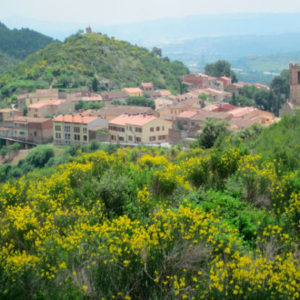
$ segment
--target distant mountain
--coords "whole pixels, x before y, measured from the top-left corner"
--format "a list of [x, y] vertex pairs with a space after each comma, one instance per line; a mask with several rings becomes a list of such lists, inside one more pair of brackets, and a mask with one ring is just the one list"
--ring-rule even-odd
[[36, 30], [50, 36], [63, 40], [72, 33], [91, 25], [94, 31], [101, 32], [114, 36], [118, 39], [125, 40], [142, 45], [152, 47], [160, 44], [179, 43], [188, 39], [193, 39], [201, 37], [210, 37], [240, 35], [269, 35], [293, 32], [300, 32], [300, 12], [294, 13], [246, 13], [224, 14], [210, 14], [196, 15], [179, 18], [171, 18], [159, 19], [129, 24], [107, 25], [88, 21], [88, 23], [52, 22], [21, 17], [10, 17], [3, 20], [10, 26], [20, 28], [25, 26]]
[[239, 35], [270, 35], [296, 32], [300, 32], [300, 12], [295, 13], [247, 13], [225, 14], [217, 14], [197, 15], [178, 18], [161, 19], [132, 24], [123, 24], [111, 26], [104, 26], [100, 27], [94, 24], [94, 27], [111, 35], [134, 42], [138, 42], [146, 46], [160, 45], [165, 45], [171, 43], [178, 43], [190, 39], [195, 39], [201, 37], [215, 37]]
[[139, 85], [141, 81], [152, 81], [157, 88], [167, 88], [179, 92], [180, 86], [178, 78], [183, 75], [188, 73], [188, 69], [179, 61], [170, 62], [168, 58], [161, 58], [159, 52], [151, 52], [144, 48], [136, 46], [124, 41], [120, 41], [101, 34], [96, 33], [86, 34], [79, 33], [70, 37], [63, 43], [59, 42], [49, 45], [44, 49], [27, 57], [24, 62], [22, 62], [14, 68], [6, 72], [0, 79], [0, 88], [3, 96], [7, 96], [19, 89], [45, 87], [70, 88], [87, 87], [94, 80], [109, 82], [111, 87], [118, 88], [126, 86], [135, 86]]
[[54, 42], [54, 39], [32, 30], [23, 28], [19, 30], [17, 29], [13, 29], [11, 30], [2, 23], [0, 23], [0, 50], [5, 53], [17, 59], [22, 60], [28, 55], [42, 49], [49, 44]]

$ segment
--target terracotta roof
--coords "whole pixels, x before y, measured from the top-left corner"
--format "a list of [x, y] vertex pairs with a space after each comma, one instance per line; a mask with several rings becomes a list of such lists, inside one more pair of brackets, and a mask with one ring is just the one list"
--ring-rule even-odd
[[152, 88], [153, 87], [153, 83], [151, 82], [141, 82], [141, 86], [143, 87], [147, 87]]
[[128, 94], [135, 93], [143, 93], [143, 92], [140, 88], [136, 87], [137, 88], [124, 88], [121, 90], [125, 92], [126, 93], [130, 93]]
[[4, 109], [0, 109], [0, 112], [21, 112], [15, 109], [7, 108], [2, 108]]
[[127, 113], [133, 114], [144, 113], [158, 115], [152, 108], [148, 107], [137, 106], [113, 105], [108, 105], [103, 107], [98, 110], [99, 113], [104, 115], [107, 114], [118, 116], [119, 115]]
[[231, 78], [226, 76], [222, 76], [217, 79], [219, 79], [228, 80], [226, 81], [231, 81]]
[[35, 103], [28, 106], [28, 108], [37, 109], [47, 106], [58, 106], [65, 102], [66, 102], [66, 100], [60, 99], [56, 100], [45, 100], [39, 101]]
[[36, 118], [24, 116], [17, 116], [9, 118], [5, 121], [12, 121], [18, 123], [42, 123], [50, 120], [51, 122], [51, 119], [47, 118]]
[[239, 107], [235, 109], [234, 109], [229, 112], [233, 117], [241, 117], [253, 112], [253, 111], [257, 109], [253, 107]]
[[194, 117], [197, 113], [196, 111], [185, 111], [181, 113], [178, 115], [178, 118], [190, 118]]
[[221, 120], [228, 120], [232, 117], [231, 116], [229, 113], [223, 112], [213, 112], [201, 110], [193, 117], [190, 119], [197, 121], [203, 121], [209, 118]]
[[92, 121], [98, 118], [97, 116], [85, 116], [78, 114], [74, 115], [60, 115], [53, 119], [54, 122], [74, 123], [85, 124], [87, 124]]
[[123, 126], [127, 124], [132, 125], [138, 126], [142, 126], [158, 118], [152, 115], [140, 114], [123, 114], [111, 120], [109, 123], [110, 124], [118, 125]]
[[237, 108], [238, 107], [225, 103], [223, 104], [218, 104], [216, 108], [210, 111], [216, 112], [219, 112], [230, 111]]
[[105, 92], [101, 93], [102, 98], [104, 99], [102, 100], [110, 101], [116, 99], [124, 98], [128, 98], [128, 96], [125, 92], [121, 91], [116, 91], [118, 92]]

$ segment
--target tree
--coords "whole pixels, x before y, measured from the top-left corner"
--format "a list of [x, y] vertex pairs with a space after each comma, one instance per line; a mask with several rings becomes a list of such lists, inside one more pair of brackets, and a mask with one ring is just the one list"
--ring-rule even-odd
[[279, 76], [274, 77], [274, 78], [271, 83], [271, 88], [274, 92], [274, 93], [278, 95], [282, 95], [286, 98], [284, 99], [288, 99], [290, 94], [290, 75], [289, 70], [283, 70]]
[[205, 66], [205, 74], [216, 77], [226, 76], [231, 78], [233, 83], [238, 81], [236, 74], [231, 70], [231, 66], [230, 63], [224, 60], [218, 60], [216, 63], [208, 64]]
[[157, 47], [153, 47], [151, 53], [152, 54], [155, 56], [157, 56], [161, 57], [162, 55], [162, 50], [161, 49]]
[[98, 82], [97, 78], [94, 77], [92, 80], [92, 89], [95, 93], [96, 92], [99, 90], [99, 80]]
[[199, 146], [206, 148], [211, 148], [215, 143], [217, 139], [221, 136], [227, 136], [229, 133], [228, 127], [227, 129], [228, 123], [226, 122], [221, 120], [217, 120], [209, 118], [203, 123], [202, 130], [201, 134], [198, 136], [198, 140]]
[[139, 106], [152, 107], [150, 108], [155, 109], [155, 105], [154, 101], [146, 98], [147, 97], [141, 96], [137, 96], [133, 97], [129, 97], [126, 101], [126, 104], [129, 105]]

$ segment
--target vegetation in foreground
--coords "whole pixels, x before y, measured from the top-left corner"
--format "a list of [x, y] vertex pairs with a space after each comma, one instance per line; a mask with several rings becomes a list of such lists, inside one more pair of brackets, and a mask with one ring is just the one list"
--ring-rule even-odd
[[[299, 249], [300, 209], [298, 164], [291, 165], [280, 156], [266, 155], [271, 147], [261, 148], [260, 140], [266, 133], [279, 140], [281, 131], [289, 132], [289, 126], [300, 117], [295, 115], [264, 131], [250, 129], [238, 137], [223, 132], [215, 141], [213, 148], [184, 151], [177, 149], [168, 150], [140, 147], [132, 149], [120, 148], [110, 154], [103, 151], [83, 154], [73, 153], [68, 163], [28, 174], [24, 177], [2, 184], [0, 192], [0, 299], [9, 299], [186, 299], [298, 299], [300, 290]], [[296, 144], [290, 144], [291, 151], [298, 151]], [[256, 148], [262, 150], [263, 155], [254, 153]], [[291, 128], [291, 136], [295, 128]]]

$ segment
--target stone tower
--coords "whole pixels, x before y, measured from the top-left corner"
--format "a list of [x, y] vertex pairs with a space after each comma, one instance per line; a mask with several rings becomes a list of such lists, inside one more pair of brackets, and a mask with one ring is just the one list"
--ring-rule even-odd
[[300, 107], [300, 63], [290, 63], [290, 97], [289, 101], [292, 105]]
[[86, 28], [86, 33], [88, 34], [92, 33], [92, 30], [90, 26]]

